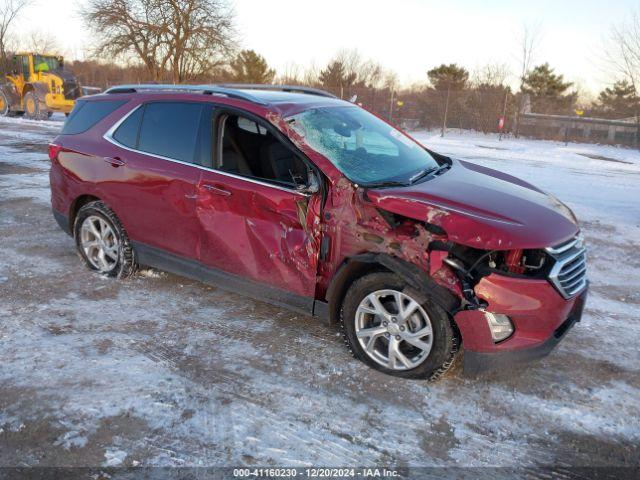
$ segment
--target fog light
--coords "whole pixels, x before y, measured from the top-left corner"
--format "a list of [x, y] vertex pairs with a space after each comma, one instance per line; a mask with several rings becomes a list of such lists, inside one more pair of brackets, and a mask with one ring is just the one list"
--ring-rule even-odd
[[493, 341], [498, 342], [506, 339], [514, 332], [514, 328], [510, 319], [507, 315], [491, 313], [492, 312], [484, 312], [490, 329]]

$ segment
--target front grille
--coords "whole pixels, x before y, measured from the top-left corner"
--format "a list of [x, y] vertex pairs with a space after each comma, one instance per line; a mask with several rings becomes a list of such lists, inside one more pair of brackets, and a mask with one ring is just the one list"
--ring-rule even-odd
[[545, 250], [555, 261], [549, 274], [549, 280], [564, 298], [568, 299], [573, 297], [582, 291], [587, 285], [586, 249], [583, 245], [583, 241], [581, 237], [577, 237], [569, 241], [554, 247], [550, 247]]
[[66, 100], [74, 100], [81, 96], [81, 92], [80, 87], [78, 83], [73, 81], [65, 81], [63, 84], [63, 92]]

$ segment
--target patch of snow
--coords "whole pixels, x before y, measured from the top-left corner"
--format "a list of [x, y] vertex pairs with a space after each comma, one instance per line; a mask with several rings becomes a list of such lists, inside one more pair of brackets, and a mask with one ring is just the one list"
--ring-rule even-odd
[[127, 452], [121, 450], [113, 449], [107, 449], [105, 453], [105, 460], [102, 466], [105, 467], [116, 467], [122, 465], [127, 456]]

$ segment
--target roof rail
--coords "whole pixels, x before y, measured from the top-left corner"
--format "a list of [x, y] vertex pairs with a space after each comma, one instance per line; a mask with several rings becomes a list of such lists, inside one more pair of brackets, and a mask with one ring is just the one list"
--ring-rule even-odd
[[106, 94], [119, 94], [126, 93], [149, 92], [180, 91], [206, 94], [209, 95], [223, 95], [232, 98], [239, 99], [262, 105], [268, 104], [261, 99], [250, 94], [229, 88], [222, 87], [215, 85], [184, 85], [162, 84], [133, 84], [131, 85], [123, 85], [111, 87], [104, 92]]
[[219, 87], [234, 89], [249, 90], [259, 90], [278, 91], [309, 94], [332, 98], [338, 98], [329, 92], [320, 89], [309, 87], [293, 85], [283, 85], [261, 84], [224, 83], [226, 84], [218, 84]]

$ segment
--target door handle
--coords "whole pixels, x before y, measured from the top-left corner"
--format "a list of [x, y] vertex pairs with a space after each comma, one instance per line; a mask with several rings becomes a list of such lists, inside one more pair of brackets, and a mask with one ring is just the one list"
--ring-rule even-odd
[[224, 196], [231, 196], [232, 194], [231, 192], [222, 188], [213, 185], [207, 184], [206, 183], [203, 187], [212, 193]]
[[126, 162], [118, 157], [104, 157], [104, 161], [108, 163], [114, 167], [117, 167], [122, 166], [126, 164]]

